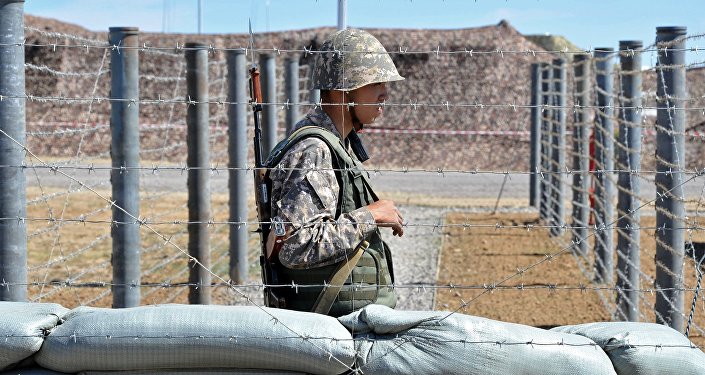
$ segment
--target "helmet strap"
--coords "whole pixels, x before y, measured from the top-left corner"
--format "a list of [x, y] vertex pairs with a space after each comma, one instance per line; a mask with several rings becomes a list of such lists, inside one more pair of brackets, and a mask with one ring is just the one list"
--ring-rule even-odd
[[[359, 123], [360, 130], [362, 130], [364, 126], [359, 119], [356, 114], [356, 106], [348, 106], [352, 123], [352, 130], [353, 132], [357, 132], [355, 125]], [[346, 104], [350, 104], [351, 102], [348, 98], [348, 92], [345, 92], [345, 98]]]

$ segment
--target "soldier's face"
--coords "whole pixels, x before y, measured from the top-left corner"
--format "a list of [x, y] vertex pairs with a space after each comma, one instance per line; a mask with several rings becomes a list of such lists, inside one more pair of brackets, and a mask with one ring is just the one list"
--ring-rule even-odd
[[388, 96], [386, 87], [386, 83], [373, 83], [354, 90], [349, 93], [349, 97], [350, 101], [360, 105], [354, 106], [355, 115], [361, 124], [372, 124], [383, 112], [383, 103], [387, 100]]

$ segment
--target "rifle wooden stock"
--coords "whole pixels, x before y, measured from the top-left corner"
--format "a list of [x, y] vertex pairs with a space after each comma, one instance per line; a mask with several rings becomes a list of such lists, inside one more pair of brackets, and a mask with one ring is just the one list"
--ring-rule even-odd
[[278, 258], [268, 259], [267, 254], [266, 244], [271, 228], [271, 207], [269, 194], [270, 188], [270, 183], [268, 179], [263, 158], [262, 158], [260, 113], [262, 110], [262, 100], [260, 78], [260, 73], [256, 67], [250, 68], [250, 91], [255, 127], [254, 137], [255, 165], [254, 174], [255, 195], [259, 225], [261, 251], [260, 260], [262, 276], [262, 280], [264, 285], [264, 301], [266, 306], [282, 308], [285, 307], [285, 301], [281, 298], [277, 296], [271, 285], [278, 284], [277, 270]]
[[251, 83], [251, 93], [252, 100], [254, 104], [262, 104], [261, 84], [260, 81], [260, 74], [259, 70], [255, 67], [250, 69]]

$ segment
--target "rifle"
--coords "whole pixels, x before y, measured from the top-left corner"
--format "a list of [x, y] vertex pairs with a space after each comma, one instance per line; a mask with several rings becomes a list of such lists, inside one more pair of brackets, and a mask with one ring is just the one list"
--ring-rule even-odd
[[[277, 254], [272, 254], [270, 259], [267, 255], [267, 248], [266, 244], [271, 230], [271, 206], [269, 194], [271, 190], [270, 183], [266, 171], [266, 167], [262, 157], [262, 131], [260, 121], [260, 113], [262, 109], [262, 98], [260, 80], [260, 73], [255, 65], [250, 70], [250, 87], [251, 103], [253, 112], [255, 129], [254, 134], [254, 148], [255, 160], [254, 179], [255, 195], [259, 225], [261, 249], [260, 262], [264, 287], [264, 302], [266, 306], [281, 308], [285, 307], [284, 299], [277, 296], [271, 285], [278, 285], [278, 275], [277, 271], [278, 261]], [[279, 235], [284, 235], [277, 232], [283, 231], [283, 223], [275, 223], [275, 232]]]

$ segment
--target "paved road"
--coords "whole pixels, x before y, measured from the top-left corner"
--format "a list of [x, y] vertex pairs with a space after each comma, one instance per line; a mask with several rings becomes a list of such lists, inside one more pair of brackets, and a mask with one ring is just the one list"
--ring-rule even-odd
[[[382, 172], [371, 176], [372, 182], [377, 191], [425, 195], [443, 198], [496, 198], [505, 182], [505, 174], [485, 174], [447, 173], [443, 174], [424, 172]], [[140, 178], [143, 189], [187, 192], [187, 173], [177, 170], [160, 170], [154, 173], [143, 171]], [[27, 169], [27, 186], [36, 186], [40, 184], [45, 187], [68, 189], [72, 182], [70, 178], [45, 168], [39, 169]], [[110, 174], [106, 167], [95, 165], [92, 171], [85, 169], [61, 169], [61, 171], [90, 186], [98, 186], [103, 189], [110, 189]], [[515, 198], [528, 199], [529, 176], [525, 174], [512, 174], [506, 180], [502, 194], [502, 198]], [[211, 186], [212, 192], [227, 192], [228, 172], [222, 170], [212, 174]], [[705, 177], [700, 177], [684, 185], [686, 197], [697, 198], [701, 196], [705, 181]], [[652, 183], [641, 179], [642, 188], [641, 197], [655, 197], [655, 189]], [[649, 175], [647, 179], [654, 179]], [[248, 189], [252, 188], [248, 183]]]

